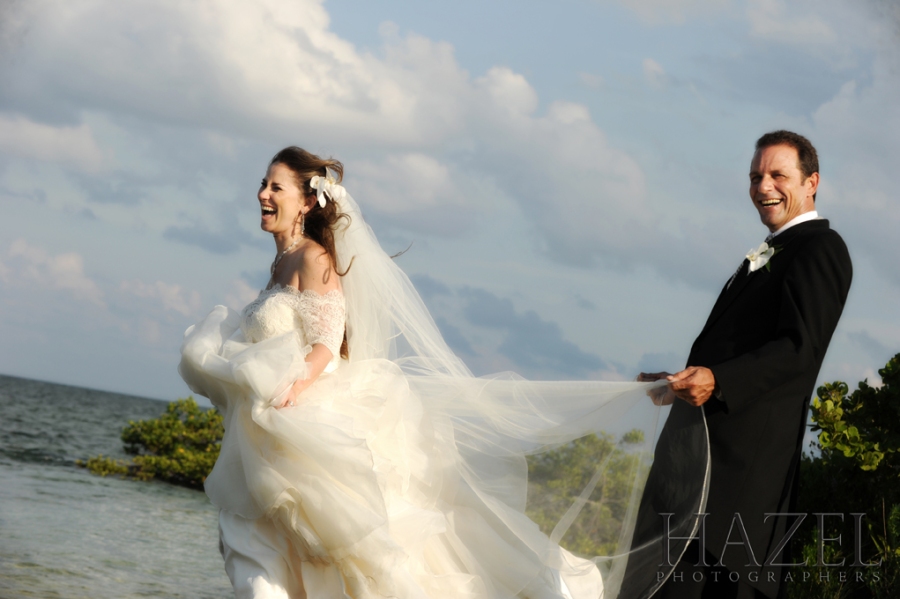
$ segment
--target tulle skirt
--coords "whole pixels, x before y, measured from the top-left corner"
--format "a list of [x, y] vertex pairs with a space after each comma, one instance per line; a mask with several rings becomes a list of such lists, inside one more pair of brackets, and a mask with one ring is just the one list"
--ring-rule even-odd
[[[440, 375], [418, 361], [374, 359], [344, 362], [333, 372], [325, 374], [300, 395], [294, 408], [274, 409], [278, 396], [304, 372], [307, 348], [292, 333], [251, 345], [241, 340], [238, 315], [220, 306], [186, 334], [180, 371], [192, 390], [209, 398], [225, 415], [225, 433], [218, 462], [204, 485], [211, 501], [220, 508], [221, 541], [227, 569], [239, 597], [458, 598], [615, 598], [626, 574], [634, 578], [635, 597], [650, 595], [660, 581], [658, 544], [647, 543], [629, 553], [633, 526], [663, 413], [646, 397], [647, 384], [587, 382], [529, 382], [510, 374], [481, 378]], [[701, 511], [707, 474], [702, 420], [695, 431], [696, 471], [685, 472], [672, 537], [688, 536], [694, 525], [690, 512]], [[584, 447], [602, 448], [595, 458], [577, 454]], [[529, 485], [527, 459], [531, 454], [533, 475]], [[582, 549], [578, 557], [559, 543]], [[577, 442], [593, 434], [594, 446]], [[525, 512], [542, 521], [544, 532]]]

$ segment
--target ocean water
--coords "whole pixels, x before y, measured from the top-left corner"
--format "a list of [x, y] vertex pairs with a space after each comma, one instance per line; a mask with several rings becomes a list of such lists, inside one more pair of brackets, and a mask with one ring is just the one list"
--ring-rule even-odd
[[149, 597], [219, 598], [233, 596], [218, 550], [217, 512], [203, 493], [158, 482], [143, 482], [96, 476], [76, 466], [75, 461], [99, 454], [125, 458], [119, 434], [127, 421], [158, 417], [165, 409], [165, 402], [0, 375], [0, 599], [27, 597], [78, 599]]

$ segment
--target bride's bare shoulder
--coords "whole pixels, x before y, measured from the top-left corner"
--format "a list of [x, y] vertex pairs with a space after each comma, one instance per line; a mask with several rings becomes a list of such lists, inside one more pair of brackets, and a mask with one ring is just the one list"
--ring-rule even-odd
[[336, 272], [332, 261], [326, 250], [319, 244], [310, 239], [299, 252], [297, 266], [298, 286], [299, 290], [311, 289], [322, 294], [332, 290], [341, 288], [339, 278]]

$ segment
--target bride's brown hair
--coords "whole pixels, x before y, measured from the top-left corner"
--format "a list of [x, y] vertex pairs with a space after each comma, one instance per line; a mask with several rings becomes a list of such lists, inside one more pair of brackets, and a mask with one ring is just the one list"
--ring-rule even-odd
[[[326, 177], [328, 168], [333, 173], [338, 184], [343, 178], [343, 165], [340, 161], [329, 158], [325, 159], [296, 146], [290, 146], [278, 152], [272, 159], [269, 166], [281, 164], [289, 168], [294, 174], [300, 187], [307, 198], [316, 194], [310, 185], [310, 179], [316, 175]], [[334, 239], [334, 229], [342, 219], [349, 222], [349, 216], [340, 212], [336, 204], [328, 198], [324, 206], [314, 203], [304, 219], [304, 235], [316, 242], [324, 248], [338, 274], [342, 276], [347, 273], [338, 271]]]
[[[330, 158], [322, 158], [296, 146], [290, 146], [279, 151], [271, 160], [269, 166], [281, 164], [289, 168], [294, 174], [305, 197], [316, 196], [316, 191], [310, 186], [310, 180], [316, 175], [326, 177], [331, 170], [338, 184], [343, 178], [343, 165], [340, 161]], [[334, 230], [343, 219], [348, 225], [350, 217], [339, 210], [335, 202], [328, 198], [324, 206], [314, 203], [304, 218], [304, 235], [319, 244], [325, 251], [338, 275], [343, 277], [352, 265], [348, 264], [343, 272], [339, 271], [335, 249]], [[340, 351], [341, 357], [348, 358], [346, 331]]]

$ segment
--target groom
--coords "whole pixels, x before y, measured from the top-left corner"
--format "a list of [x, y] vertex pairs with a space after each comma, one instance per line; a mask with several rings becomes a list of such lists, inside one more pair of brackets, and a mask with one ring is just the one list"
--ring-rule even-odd
[[[723, 288], [706, 323], [692, 347], [687, 368], [677, 373], [641, 374], [641, 380], [666, 379], [669, 383], [656, 400], [674, 405], [657, 447], [658, 458], [678, 453], [672, 433], [692, 410], [704, 409], [709, 433], [711, 468], [705, 524], [703, 552], [699, 538], [694, 540], [657, 596], [665, 599], [781, 597], [785, 591], [784, 577], [790, 570], [776, 565], [799, 561], [776, 549], [792, 523], [792, 518], [768, 515], [795, 511], [801, 451], [810, 398], [827, 348], [842, 311], [852, 279], [851, 261], [843, 240], [816, 211], [815, 200], [819, 180], [817, 152], [806, 138], [788, 131], [774, 131], [759, 138], [750, 168], [750, 198], [769, 234], [766, 246], [752, 252]], [[643, 500], [638, 531], [655, 527], [655, 536], [663, 535], [663, 517], [665, 498], [654, 492], [668, 473], [652, 470]]]

